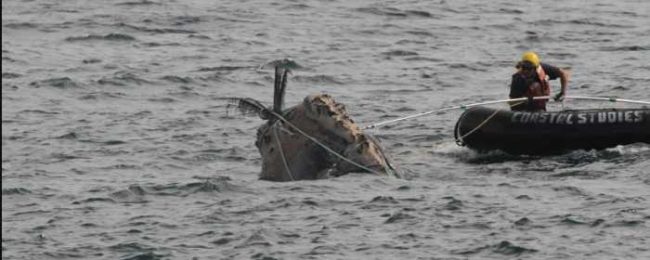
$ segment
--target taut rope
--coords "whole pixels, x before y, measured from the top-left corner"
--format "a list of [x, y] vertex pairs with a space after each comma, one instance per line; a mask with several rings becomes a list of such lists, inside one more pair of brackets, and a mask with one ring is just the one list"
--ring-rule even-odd
[[[458, 109], [466, 109], [471, 107], [492, 104], [511, 102], [521, 102], [526, 101], [530, 98], [525, 97], [523, 98], [519, 98], [499, 100], [489, 101], [449, 107], [433, 110], [418, 113], [394, 119], [383, 121], [363, 127], [362, 126], [362, 130], [376, 128], [376, 127], [401, 121], [424, 116], [434, 113], [444, 112], [446, 111]], [[567, 96], [563, 99], [587, 100], [608, 101], [613, 102], [617, 102], [632, 103], [639, 104], [650, 105], [650, 102], [646, 101], [633, 100], [627, 99], [622, 99], [611, 97], [596, 97], [574, 96]], [[531, 98], [534, 100], [542, 100], [551, 99], [551, 96], [539, 96]]]
[[[289, 126], [324, 149], [337, 157], [357, 167], [367, 171], [379, 175], [383, 174], [381, 172], [371, 169], [365, 166], [351, 160], [335, 151], [313, 137], [306, 133], [296, 126], [287, 120], [281, 115], [273, 111], [269, 110], [270, 113], [276, 117], [276, 118]], [[385, 174], [392, 177], [399, 177], [387, 167], [389, 166], [387, 165]]]

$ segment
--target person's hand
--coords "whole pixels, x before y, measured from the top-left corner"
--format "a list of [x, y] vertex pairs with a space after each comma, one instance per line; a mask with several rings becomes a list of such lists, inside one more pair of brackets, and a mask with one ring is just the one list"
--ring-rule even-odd
[[564, 92], [560, 92], [554, 96], [554, 101], [563, 101], [564, 99], [564, 94], [565, 96]]

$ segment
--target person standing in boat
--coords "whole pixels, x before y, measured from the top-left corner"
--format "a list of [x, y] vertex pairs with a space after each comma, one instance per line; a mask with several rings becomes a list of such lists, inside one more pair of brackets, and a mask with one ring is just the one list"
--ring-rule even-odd
[[520, 111], [546, 111], [546, 107], [547, 99], [532, 100], [533, 97], [542, 96], [551, 96], [551, 88], [548, 80], [560, 79], [561, 91], [553, 97], [557, 101], [562, 100], [565, 94], [569, 78], [569, 72], [554, 66], [540, 62], [539, 56], [535, 53], [530, 51], [524, 53], [521, 60], [516, 67], [518, 70], [512, 77], [509, 96], [511, 99], [516, 98], [527, 97], [530, 99], [526, 102], [514, 102], [510, 104], [511, 110]]

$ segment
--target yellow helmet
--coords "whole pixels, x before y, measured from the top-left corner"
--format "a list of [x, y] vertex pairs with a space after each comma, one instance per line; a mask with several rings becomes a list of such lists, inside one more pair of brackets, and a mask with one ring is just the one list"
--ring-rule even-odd
[[538, 67], [540, 64], [540, 60], [538, 56], [535, 52], [529, 51], [524, 53], [523, 53], [521, 61], [523, 62], [526, 61], [531, 63], [536, 67]]

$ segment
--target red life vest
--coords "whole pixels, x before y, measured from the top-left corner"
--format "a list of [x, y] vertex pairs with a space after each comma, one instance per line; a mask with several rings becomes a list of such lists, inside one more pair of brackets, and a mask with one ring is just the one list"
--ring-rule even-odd
[[[538, 80], [533, 81], [533, 83], [529, 85], [527, 90], [524, 94], [525, 97], [550, 96], [551, 92], [551, 88], [546, 74], [544, 70], [541, 65], [537, 67], [536, 71], [538, 78]], [[533, 100], [533, 107], [536, 109], [545, 110], [547, 101], [549, 100], [545, 99], [538, 100]]]

